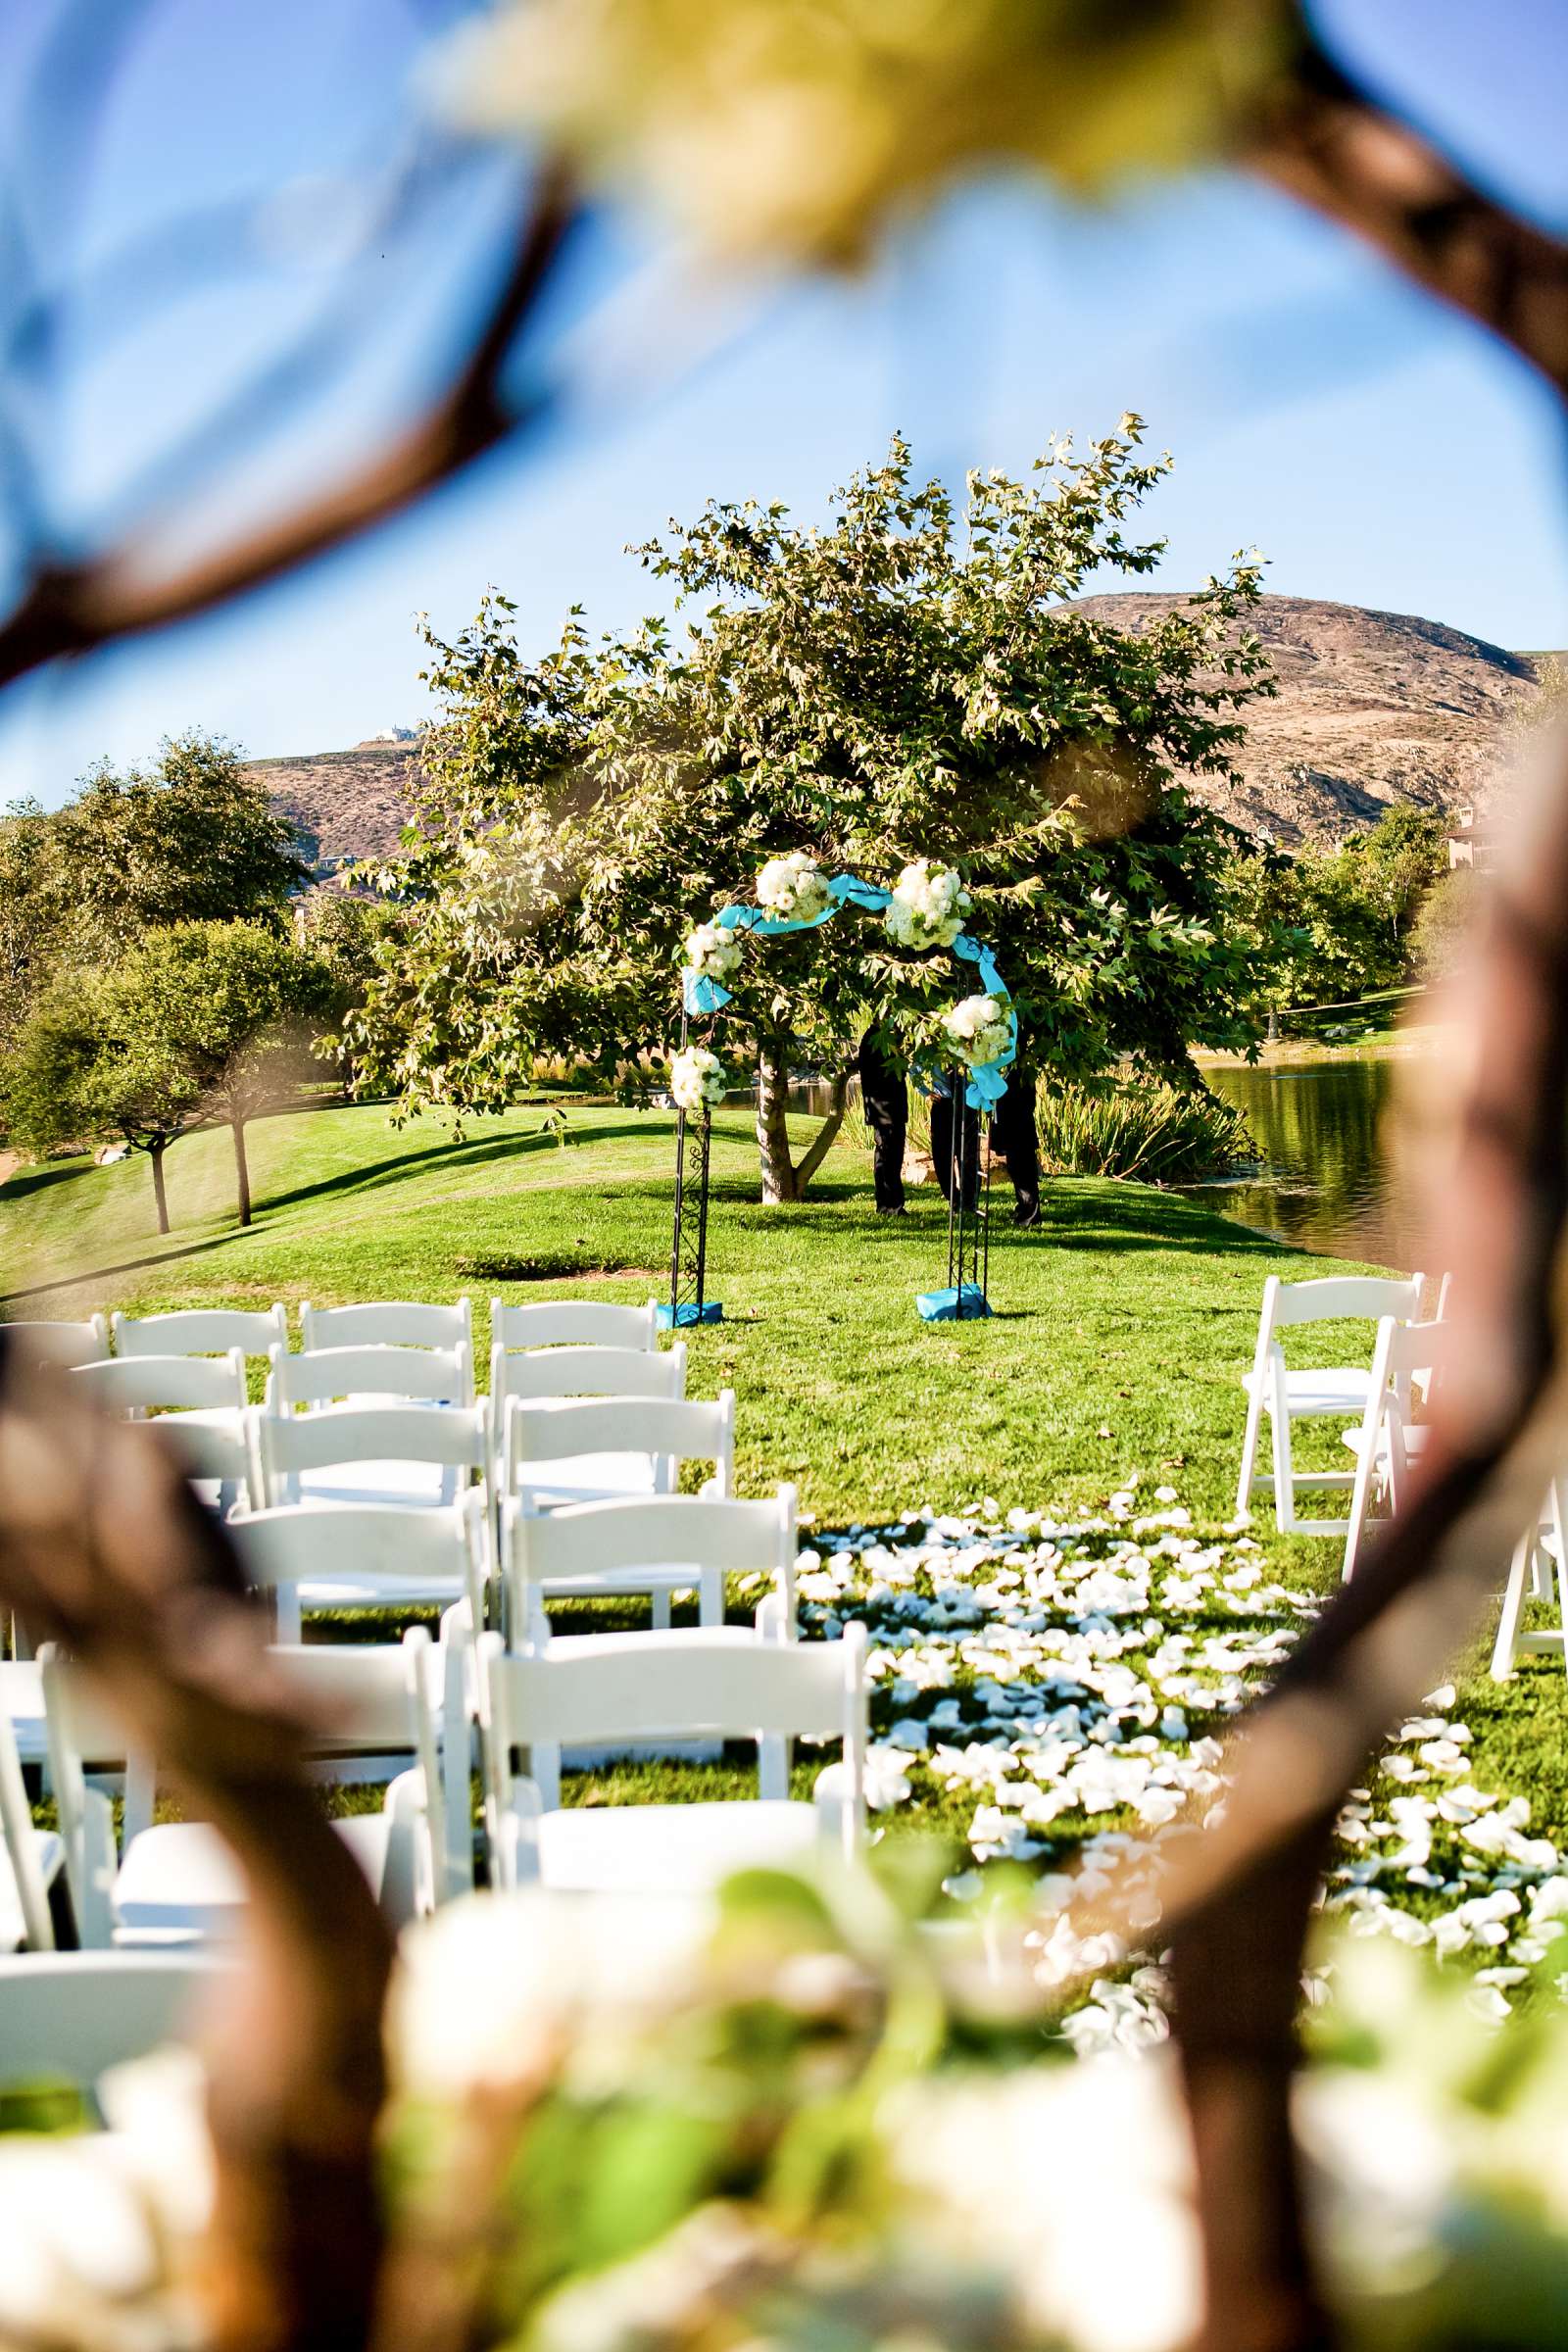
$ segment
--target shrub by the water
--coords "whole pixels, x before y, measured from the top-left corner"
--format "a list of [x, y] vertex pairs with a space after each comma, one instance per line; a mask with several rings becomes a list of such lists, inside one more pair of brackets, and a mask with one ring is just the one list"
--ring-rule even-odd
[[1258, 1160], [1258, 1146], [1243, 1113], [1202, 1086], [1183, 1088], [1160, 1082], [1123, 1082], [1104, 1092], [1094, 1092], [1057, 1080], [1042, 1077], [1036, 1094], [1043, 1169], [1052, 1174], [1113, 1177], [1167, 1184], [1199, 1181]]

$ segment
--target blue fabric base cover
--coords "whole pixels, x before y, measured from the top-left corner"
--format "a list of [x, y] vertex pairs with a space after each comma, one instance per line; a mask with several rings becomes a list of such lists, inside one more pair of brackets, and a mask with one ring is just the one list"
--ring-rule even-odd
[[656, 1318], [658, 1327], [663, 1330], [700, 1324], [717, 1323], [723, 1316], [722, 1302], [712, 1299], [705, 1299], [700, 1304], [694, 1301], [686, 1301], [674, 1308], [667, 1302], [658, 1304]]
[[962, 1286], [962, 1316], [958, 1312], [960, 1293], [958, 1288], [952, 1287], [916, 1296], [916, 1305], [920, 1318], [928, 1322], [980, 1319], [991, 1315], [993, 1311], [984, 1293], [976, 1285], [966, 1284]]

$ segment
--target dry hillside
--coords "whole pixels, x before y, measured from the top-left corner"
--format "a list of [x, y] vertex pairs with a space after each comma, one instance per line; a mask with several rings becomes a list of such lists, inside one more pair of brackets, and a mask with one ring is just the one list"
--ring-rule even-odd
[[[1366, 826], [1398, 799], [1444, 809], [1468, 799], [1485, 803], [1500, 766], [1503, 736], [1537, 693], [1531, 660], [1425, 618], [1319, 601], [1269, 595], [1262, 598], [1253, 625], [1271, 660], [1279, 695], [1250, 706], [1239, 787], [1200, 779], [1199, 794], [1232, 821], [1291, 849], [1307, 841], [1331, 843]], [[1084, 600], [1079, 609], [1131, 629], [1186, 601], [1169, 593], [1126, 593]]]
[[[1198, 791], [1232, 821], [1286, 846], [1340, 840], [1400, 799], [1443, 808], [1471, 798], [1486, 801], [1507, 728], [1537, 693], [1531, 661], [1434, 621], [1314, 600], [1266, 595], [1254, 622], [1273, 662], [1280, 694], [1252, 707], [1238, 788], [1201, 779]], [[316, 841], [324, 865], [396, 848], [417, 752], [415, 744], [373, 740], [345, 752], [252, 762], [282, 809]], [[1179, 594], [1135, 592], [1086, 599], [1080, 609], [1131, 629], [1185, 601]]]

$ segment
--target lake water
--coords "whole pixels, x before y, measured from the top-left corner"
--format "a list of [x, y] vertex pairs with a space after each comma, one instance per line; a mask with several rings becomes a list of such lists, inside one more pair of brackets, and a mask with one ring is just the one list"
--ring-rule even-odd
[[1420, 1222], [1383, 1163], [1380, 1133], [1396, 1071], [1389, 1059], [1210, 1068], [1203, 1073], [1214, 1091], [1244, 1110], [1258, 1141], [1263, 1165], [1259, 1173], [1189, 1189], [1245, 1224], [1313, 1251], [1380, 1263], [1406, 1272], [1425, 1266]]

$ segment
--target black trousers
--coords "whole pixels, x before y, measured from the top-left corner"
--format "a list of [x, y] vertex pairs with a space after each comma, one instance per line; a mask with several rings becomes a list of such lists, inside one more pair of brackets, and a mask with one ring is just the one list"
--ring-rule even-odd
[[945, 1200], [952, 1201], [961, 1178], [963, 1206], [972, 1208], [979, 1194], [980, 1125], [978, 1112], [964, 1103], [959, 1116], [956, 1116], [954, 1098], [948, 1093], [934, 1093], [930, 1102], [932, 1154], [937, 1180]]
[[872, 1141], [875, 1206], [882, 1211], [898, 1211], [906, 1205], [903, 1167], [907, 1126], [907, 1091], [904, 1070], [885, 1055], [869, 1031], [861, 1040], [858, 1057], [863, 1108]]
[[1034, 1070], [1019, 1061], [1009, 1072], [1006, 1090], [996, 1106], [992, 1122], [992, 1143], [1004, 1159], [1014, 1188], [1016, 1221], [1024, 1225], [1038, 1221], [1040, 1181], [1039, 1152], [1035, 1110], [1036, 1079]]

